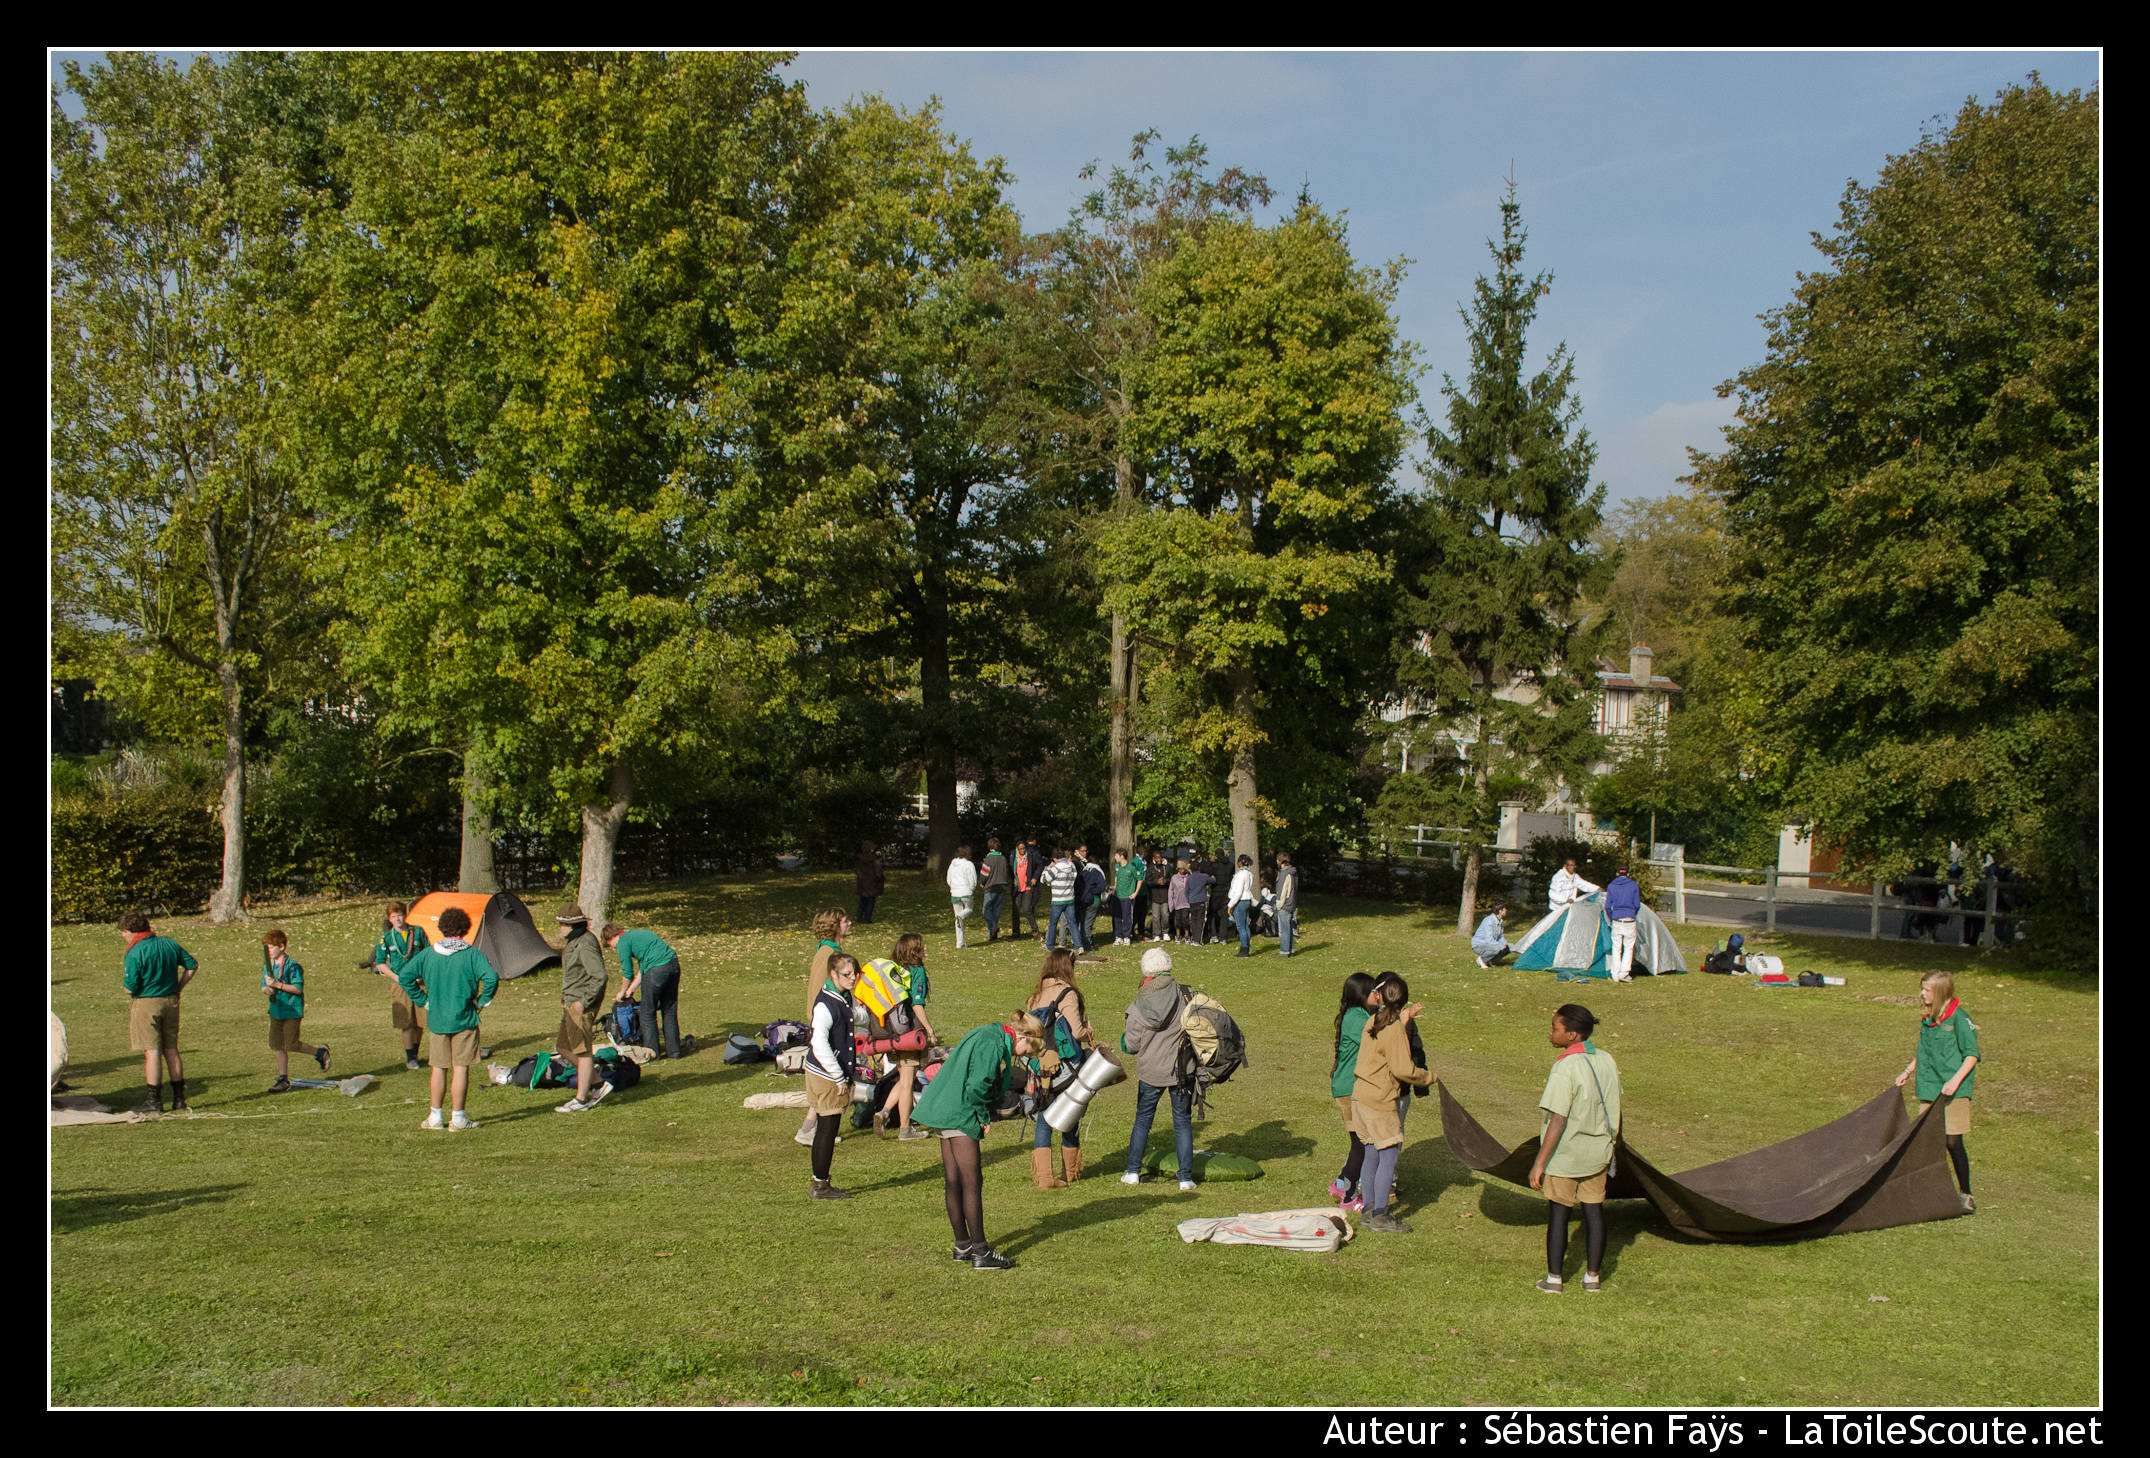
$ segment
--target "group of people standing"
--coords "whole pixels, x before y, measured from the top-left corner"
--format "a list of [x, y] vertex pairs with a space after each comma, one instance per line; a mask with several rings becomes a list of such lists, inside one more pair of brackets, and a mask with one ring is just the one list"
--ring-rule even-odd
[[[1236, 932], [1240, 957], [1252, 956], [1253, 927], [1262, 908], [1273, 921], [1281, 956], [1293, 956], [1299, 901], [1299, 873], [1288, 853], [1277, 854], [1273, 883], [1265, 886], [1250, 855], [1231, 856], [1222, 848], [1206, 859], [1190, 847], [1171, 856], [1154, 846], [1113, 850], [1109, 864], [1093, 859], [1085, 842], [1043, 851], [1034, 836], [1003, 851], [999, 835], [988, 837], [984, 857], [974, 862], [972, 845], [959, 845], [946, 874], [958, 949], [967, 946], [966, 922], [973, 914], [983, 914], [989, 944], [1000, 939], [1003, 911], [1009, 912], [1011, 937], [1041, 934], [1038, 907], [1041, 891], [1046, 901], [1045, 945], [1080, 952], [1096, 950], [1096, 923], [1101, 914], [1113, 917], [1113, 946], [1130, 946], [1139, 941], [1195, 946], [1227, 940], [1227, 924]], [[862, 921], [886, 878], [867, 843], [857, 868]]]

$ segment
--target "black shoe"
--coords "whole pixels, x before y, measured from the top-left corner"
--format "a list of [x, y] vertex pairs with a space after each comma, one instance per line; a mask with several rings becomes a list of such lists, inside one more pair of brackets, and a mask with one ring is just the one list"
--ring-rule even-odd
[[184, 1080], [174, 1080], [172, 1087], [172, 1112], [192, 1112], [186, 1096]]
[[1247, 958], [1252, 955], [1247, 949], [1240, 949], [1235, 955], [1239, 958]]
[[325, 1045], [318, 1045], [315, 1056], [319, 1069], [325, 1073], [329, 1070], [331, 1061], [330, 1049]]
[[852, 1192], [838, 1188], [828, 1181], [816, 1179], [812, 1181], [810, 1189], [810, 1199], [819, 1200], [840, 1200], [852, 1198]]
[[951, 1255], [953, 1260], [958, 1263], [971, 1263], [974, 1259], [978, 1248], [967, 1243], [958, 1243], [952, 1249]]
[[145, 1093], [135, 1112], [143, 1114], [155, 1115], [163, 1113], [161, 1086], [155, 1085], [146, 1085]]
[[989, 1245], [978, 1247], [972, 1261], [973, 1267], [980, 1270], [1000, 1270], [1014, 1268], [1016, 1264], [1013, 1260], [992, 1250]]

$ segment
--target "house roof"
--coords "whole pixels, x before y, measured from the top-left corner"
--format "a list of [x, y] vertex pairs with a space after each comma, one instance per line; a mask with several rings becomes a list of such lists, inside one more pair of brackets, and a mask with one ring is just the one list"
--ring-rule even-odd
[[1638, 680], [1627, 672], [1600, 667], [1596, 673], [1603, 688], [1642, 689], [1671, 692], [1684, 692], [1682, 686], [1665, 676], [1653, 674], [1646, 680]]

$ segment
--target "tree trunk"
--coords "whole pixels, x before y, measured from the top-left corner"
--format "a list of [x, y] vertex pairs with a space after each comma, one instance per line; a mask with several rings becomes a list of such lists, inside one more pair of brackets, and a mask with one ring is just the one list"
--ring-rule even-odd
[[1133, 765], [1132, 750], [1132, 716], [1136, 693], [1135, 645], [1129, 638], [1125, 616], [1115, 612], [1112, 617], [1111, 655], [1110, 784], [1109, 803], [1111, 848], [1133, 850], [1134, 836], [1131, 803]]
[[612, 765], [607, 784], [609, 803], [592, 803], [582, 806], [583, 833], [577, 902], [594, 924], [601, 924], [607, 914], [612, 885], [615, 849], [632, 800], [633, 780], [630, 768], [623, 760]]
[[1476, 896], [1481, 866], [1485, 798], [1489, 781], [1489, 768], [1483, 758], [1485, 725], [1482, 716], [1479, 722], [1480, 740], [1474, 747], [1481, 755], [1474, 767], [1475, 797], [1466, 832], [1470, 842], [1465, 863], [1459, 912], [1458, 931], [1467, 936], [1474, 930]]
[[1232, 825], [1233, 856], [1248, 855], [1259, 866], [1259, 825], [1255, 802], [1258, 793], [1254, 757], [1253, 731], [1256, 723], [1254, 701], [1255, 676], [1251, 667], [1241, 667], [1231, 672], [1233, 714], [1243, 727], [1241, 737], [1233, 752], [1228, 784], [1228, 796]]
[[[245, 875], [243, 698], [235, 658], [222, 640], [217, 671], [224, 721], [224, 769], [220, 809], [224, 840], [221, 884], [210, 903], [209, 918], [214, 923], [225, 923], [244, 917]], [[227, 636], [220, 622], [219, 640]]]
[[500, 890], [495, 870], [492, 820], [481, 804], [486, 785], [485, 772], [474, 741], [463, 759], [461, 857], [458, 878], [458, 891], [464, 893], [493, 893]]
[[922, 583], [924, 602], [919, 617], [920, 680], [923, 717], [921, 748], [926, 781], [928, 832], [925, 871], [929, 880], [945, 873], [957, 847], [957, 782], [954, 739], [948, 722], [952, 704], [950, 643], [945, 594], [937, 572], [929, 567]]

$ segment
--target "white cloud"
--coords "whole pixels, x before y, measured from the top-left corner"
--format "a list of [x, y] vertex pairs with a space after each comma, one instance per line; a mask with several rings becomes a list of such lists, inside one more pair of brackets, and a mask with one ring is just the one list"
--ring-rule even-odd
[[1599, 437], [1598, 478], [1606, 483], [1610, 500], [1663, 495], [1675, 489], [1678, 478], [1689, 474], [1688, 448], [1714, 452], [1723, 446], [1720, 430], [1734, 419], [1735, 402], [1713, 397], [1692, 403], [1665, 403], [1641, 418], [1614, 427]]

